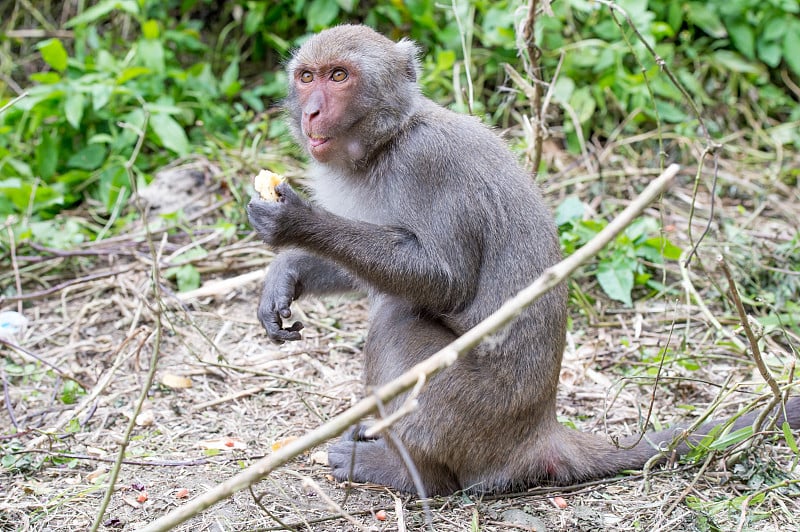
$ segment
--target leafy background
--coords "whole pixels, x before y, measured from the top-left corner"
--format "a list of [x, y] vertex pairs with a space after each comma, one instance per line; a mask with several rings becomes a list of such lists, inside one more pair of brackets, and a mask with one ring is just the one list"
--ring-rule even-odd
[[[129, 167], [141, 186], [150, 181], [156, 170], [176, 160], [202, 157], [223, 161], [229, 172], [251, 171], [253, 164], [236, 151], [241, 146], [292, 153], [275, 106], [284, 92], [284, 76], [279, 67], [290, 51], [311, 33], [340, 22], [363, 21], [396, 38], [408, 34], [425, 48], [423, 85], [426, 95], [459, 111], [477, 113], [488, 123], [504, 129], [519, 127], [528, 102], [522, 92], [512, 92], [503, 64], [519, 64], [515, 27], [526, 8], [518, 1], [472, 1], [441, 5], [431, 0], [372, 2], [345, 0], [215, 2], [207, 1], [102, 0], [71, 16], [66, 3], [42, 2], [25, 11], [15, 2], [2, 7], [5, 31], [0, 43], [2, 52], [0, 100], [5, 106], [24, 90], [26, 95], [0, 113], [0, 214], [8, 217], [18, 246], [30, 241], [59, 248], [120, 233], [137, 213], [127, 208], [132, 189], [126, 167], [142, 127], [146, 132], [144, 145]], [[686, 2], [631, 0], [620, 2], [637, 30], [669, 66], [698, 108], [715, 139], [754, 124], [796, 123], [800, 118], [796, 80], [800, 75], [800, 8], [796, 0]], [[537, 28], [543, 72], [560, 72], [552, 85], [552, 136], [573, 154], [586, 153], [586, 144], [664, 129], [665, 135], [698, 140], [701, 127], [684, 97], [625, 24], [620, 24], [613, 12], [595, 1], [571, 0], [552, 3], [552, 16], [542, 17]], [[635, 262], [649, 248], [634, 238], [616, 243], [622, 251], [603, 260], [598, 277], [607, 294], [630, 305], [630, 287], [654, 282]], [[596, 221], [566, 223], [565, 248], [586, 241], [575, 231], [591, 232]], [[798, 128], [772, 129], [773, 141], [794, 149], [800, 147]], [[685, 162], [689, 154], [685, 143], [671, 143], [669, 158]], [[778, 179], [795, 184], [797, 169], [781, 169]], [[42, 38], [30, 37], [23, 30], [34, 25], [44, 28]], [[0, 235], [0, 250], [9, 251], [8, 234]], [[644, 239], [653, 238], [658, 229], [649, 225]], [[521, 135], [515, 145], [523, 150], [526, 140]], [[611, 279], [608, 272], [620, 272], [624, 279]], [[539, 173], [546, 182], [548, 169], [543, 165]], [[241, 217], [233, 222], [246, 230]]]

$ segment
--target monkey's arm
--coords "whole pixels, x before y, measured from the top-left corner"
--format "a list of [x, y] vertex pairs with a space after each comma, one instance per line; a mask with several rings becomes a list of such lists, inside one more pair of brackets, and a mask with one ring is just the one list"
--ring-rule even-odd
[[250, 222], [265, 242], [272, 246], [296, 246], [340, 264], [377, 289], [404, 298], [412, 303], [428, 309], [446, 312], [452, 311], [467, 302], [473, 295], [468, 287], [474, 287], [479, 270], [479, 254], [463, 241], [465, 231], [458, 231], [445, 222], [428, 222], [426, 238], [406, 228], [373, 224], [344, 218], [312, 205], [298, 197], [286, 183], [277, 187], [282, 200], [278, 202], [267, 202], [255, 199], [248, 204], [248, 213]]
[[280, 343], [301, 339], [300, 330], [304, 327], [298, 320], [288, 327], [283, 328], [283, 320], [291, 317], [292, 313], [290, 307], [293, 301], [304, 295], [314, 294], [319, 295], [330, 293], [352, 291], [357, 288], [352, 277], [343, 269], [331, 262], [296, 249], [291, 249], [281, 253], [272, 261], [267, 274], [258, 308], [258, 318], [273, 341]]

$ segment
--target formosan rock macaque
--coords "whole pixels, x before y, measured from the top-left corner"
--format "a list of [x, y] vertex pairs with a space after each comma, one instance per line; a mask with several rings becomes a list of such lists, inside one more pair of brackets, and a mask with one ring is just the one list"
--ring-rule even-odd
[[[288, 64], [289, 91], [285, 104], [294, 137], [310, 156], [310, 202], [300, 198], [286, 182], [277, 186], [279, 202], [252, 200], [247, 209], [251, 223], [265, 243], [282, 250], [269, 268], [257, 314], [272, 341], [299, 340], [302, 323], [289, 324], [292, 302], [303, 295], [362, 290], [369, 294], [371, 321], [366, 343], [364, 377], [367, 389], [385, 384], [443, 347], [479, 322], [561, 258], [555, 223], [536, 186], [504, 143], [476, 119], [449, 111], [421, 95], [417, 80], [420, 68], [417, 47], [409, 40], [394, 42], [364, 26], [345, 25], [323, 31], [301, 46]], [[562, 284], [534, 303], [503, 333], [476, 348], [431, 380], [418, 397], [419, 407], [397, 421], [391, 429], [411, 458], [427, 495], [467, 489], [483, 492], [521, 488], [539, 483], [569, 484], [641, 467], [680, 431], [649, 433], [631, 448], [613, 446], [604, 437], [570, 430], [557, 422], [555, 401], [567, 321], [566, 288]], [[336, 479], [376, 483], [415, 493], [413, 478], [392, 443], [382, 436], [366, 440], [360, 428], [329, 446], [329, 460]], [[800, 403], [796, 397], [785, 405], [791, 427], [800, 427]], [[753, 423], [754, 414], [736, 420], [733, 429]], [[402, 397], [386, 405], [389, 413], [403, 403]], [[709, 424], [692, 436], [693, 442], [710, 429]]]

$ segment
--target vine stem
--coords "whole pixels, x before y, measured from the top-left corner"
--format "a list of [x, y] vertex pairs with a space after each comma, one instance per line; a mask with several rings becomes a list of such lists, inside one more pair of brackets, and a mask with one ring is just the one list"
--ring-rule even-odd
[[[732, 274], [723, 256], [718, 254], [716, 261], [728, 281], [730, 296], [738, 313], [741, 324], [744, 330], [751, 348], [752, 355], [759, 372], [772, 391], [776, 403], [781, 400], [782, 395], [779, 386], [764, 362], [760, 349], [758, 345], [758, 340], [751, 326], [742, 302]], [[770, 411], [773, 404], [765, 410]]]

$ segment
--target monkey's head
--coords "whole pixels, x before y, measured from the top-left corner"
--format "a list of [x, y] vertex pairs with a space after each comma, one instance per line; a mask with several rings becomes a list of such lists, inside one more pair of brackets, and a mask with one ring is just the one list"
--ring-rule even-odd
[[296, 51], [288, 64], [289, 90], [284, 105], [289, 114], [291, 128], [298, 142], [319, 162], [352, 165], [365, 158], [373, 150], [390, 139], [413, 113], [419, 99], [417, 80], [419, 65], [417, 46], [406, 38], [396, 43], [365, 26], [342, 25], [324, 31], [311, 38]]

